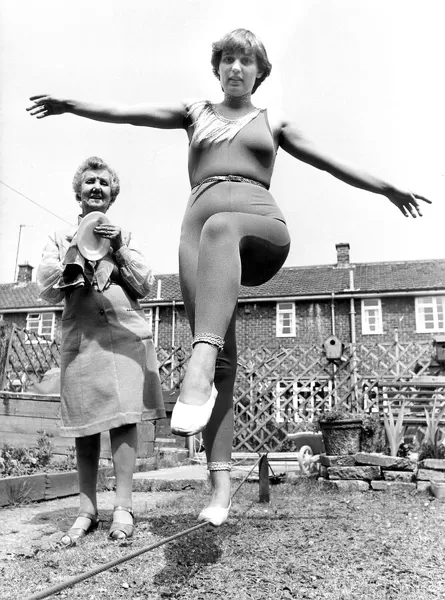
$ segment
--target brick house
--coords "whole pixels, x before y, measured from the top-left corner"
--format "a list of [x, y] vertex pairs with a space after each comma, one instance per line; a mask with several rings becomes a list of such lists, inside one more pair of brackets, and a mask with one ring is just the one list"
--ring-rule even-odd
[[[283, 268], [269, 283], [253, 288], [242, 287], [238, 305], [237, 333], [239, 349], [266, 346], [270, 348], [312, 343], [320, 344], [333, 333], [345, 343], [353, 341], [368, 343], [393, 341], [396, 331], [400, 341], [426, 341], [431, 339], [432, 334], [445, 333], [445, 259], [365, 263], [351, 263], [349, 256], [349, 244], [336, 244], [337, 264]], [[52, 305], [38, 298], [36, 285], [32, 280], [33, 267], [28, 264], [19, 265], [18, 282], [0, 285], [0, 319], [15, 322], [20, 328], [26, 328], [53, 339], [59, 338], [62, 304]], [[191, 338], [181, 296], [177, 274], [158, 275], [150, 293], [141, 303], [152, 326], [155, 343], [159, 348], [190, 345]]]

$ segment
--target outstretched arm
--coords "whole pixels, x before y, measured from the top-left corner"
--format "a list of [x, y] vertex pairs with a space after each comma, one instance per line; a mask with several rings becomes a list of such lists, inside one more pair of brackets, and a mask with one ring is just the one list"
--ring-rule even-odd
[[68, 113], [98, 121], [168, 129], [184, 128], [185, 105], [181, 103], [169, 106], [159, 106], [147, 104], [129, 105], [105, 105], [70, 99], [57, 98], [47, 94], [39, 94], [29, 98], [34, 103], [26, 109], [32, 115], [39, 119], [50, 116]]
[[304, 137], [294, 124], [282, 121], [279, 137], [279, 145], [287, 152], [294, 157], [321, 170], [325, 171], [344, 182], [352, 186], [371, 192], [386, 196], [402, 213], [406, 217], [422, 216], [418, 201], [420, 200], [431, 203], [429, 199], [408, 190], [403, 190], [365, 172], [343, 162], [335, 159], [321, 152], [310, 142]]

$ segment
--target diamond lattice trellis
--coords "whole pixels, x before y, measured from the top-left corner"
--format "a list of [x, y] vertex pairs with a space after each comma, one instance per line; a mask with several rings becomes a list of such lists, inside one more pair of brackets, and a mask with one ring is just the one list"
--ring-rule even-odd
[[[237, 375], [234, 393], [234, 450], [256, 452], [260, 450], [272, 451], [280, 448], [288, 433], [293, 431], [298, 423], [305, 419], [311, 419], [326, 408], [334, 406], [371, 411], [379, 411], [378, 382], [409, 381], [414, 374], [421, 375], [427, 367], [432, 351], [431, 343], [411, 342], [404, 344], [394, 342], [386, 344], [349, 344], [345, 346], [341, 362], [331, 363], [327, 360], [321, 347], [316, 345], [298, 345], [288, 348], [273, 349], [264, 347], [244, 350], [239, 353]], [[13, 328], [10, 339], [2, 338], [6, 359], [6, 372], [3, 389], [10, 389], [11, 381], [21, 382], [25, 373], [30, 380], [40, 379], [46, 370], [60, 363], [59, 346], [55, 343], [50, 343], [23, 330]], [[157, 350], [160, 377], [163, 389], [167, 391], [178, 391], [182, 382], [191, 351], [178, 347]]]
[[239, 355], [234, 405], [235, 417], [235, 431], [234, 450], [242, 451], [276, 450], [281, 446], [288, 432], [295, 430], [295, 424], [304, 419], [310, 420], [325, 409], [337, 406], [352, 410], [358, 409], [379, 412], [377, 382], [383, 380], [394, 381], [412, 379], [416, 367], [417, 375], [426, 369], [432, 350], [431, 344], [412, 342], [405, 344], [395, 342], [388, 344], [350, 344], [345, 347], [341, 362], [329, 363], [320, 347], [313, 345], [274, 350], [265, 348], [244, 351]]

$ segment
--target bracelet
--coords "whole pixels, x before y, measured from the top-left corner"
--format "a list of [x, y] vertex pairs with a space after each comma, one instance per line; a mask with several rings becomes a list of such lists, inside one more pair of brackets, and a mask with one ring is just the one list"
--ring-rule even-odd
[[207, 464], [207, 470], [210, 471], [231, 471], [232, 466], [232, 462], [210, 462], [208, 463]]
[[192, 344], [192, 348], [198, 343], [206, 343], [210, 345], [215, 346], [220, 353], [224, 347], [224, 339], [220, 336], [214, 334], [208, 333], [202, 333], [195, 335]]

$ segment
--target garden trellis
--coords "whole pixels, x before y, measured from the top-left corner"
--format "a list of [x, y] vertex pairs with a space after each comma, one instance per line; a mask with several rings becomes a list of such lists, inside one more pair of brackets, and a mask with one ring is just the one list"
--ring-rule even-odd
[[0, 389], [8, 391], [26, 391], [27, 386], [32, 383], [40, 381], [48, 370], [60, 367], [60, 348], [59, 344], [35, 333], [17, 327], [13, 324], [2, 324], [0, 331]]
[[[288, 434], [294, 432], [302, 421], [310, 420], [325, 409], [333, 406], [375, 412], [379, 411], [379, 391], [378, 382], [407, 381], [422, 374], [427, 369], [432, 353], [432, 342], [414, 342], [400, 343], [396, 338], [392, 343], [345, 344], [341, 361], [328, 362], [321, 345], [314, 344], [272, 348], [268, 347], [246, 348], [239, 352], [234, 398], [235, 432], [234, 451], [263, 452], [279, 450]], [[2, 390], [26, 391], [27, 382], [39, 381], [47, 370], [60, 365], [60, 349], [58, 344], [10, 325], [1, 325], [1, 339], [4, 367]], [[190, 350], [182, 347], [157, 349], [159, 371], [163, 390], [177, 396], [190, 356]]]

